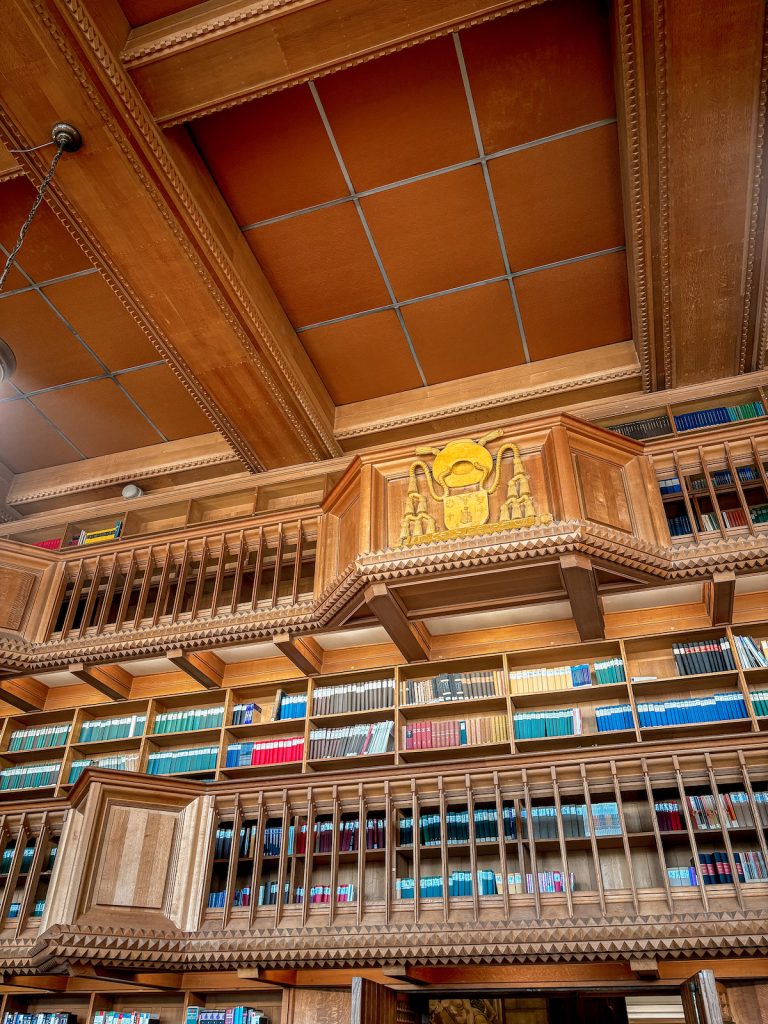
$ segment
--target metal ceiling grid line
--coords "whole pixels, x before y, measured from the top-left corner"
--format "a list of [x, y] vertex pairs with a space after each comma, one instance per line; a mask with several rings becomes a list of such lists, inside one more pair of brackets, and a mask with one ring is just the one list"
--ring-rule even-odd
[[35, 405], [33, 401], [25, 395], [22, 400], [30, 406], [48, 425], [59, 437], [74, 450], [82, 461], [88, 458], [74, 441], [69, 438], [45, 412]]
[[491, 153], [415, 175], [382, 185], [359, 191], [353, 191], [348, 195], [240, 226], [241, 232], [246, 232], [278, 223], [308, 214], [352, 202], [357, 198], [364, 198], [404, 186], [433, 178], [458, 170], [481, 165], [500, 158], [616, 123], [616, 117], [593, 122]]
[[[78, 271], [48, 279], [37, 283], [37, 287], [44, 288], [55, 285], [75, 279], [93, 275], [98, 273], [97, 268], [91, 267]], [[0, 293], [0, 300], [21, 294], [24, 294], [36, 290], [36, 286], [31, 284], [27, 286]], [[26, 272], [22, 272], [25, 276], [29, 277]]]
[[565, 266], [608, 255], [626, 251], [626, 245], [621, 245], [595, 251], [589, 253], [552, 262], [545, 265], [513, 272], [510, 275], [513, 280], [546, 270], [554, 269]]
[[513, 280], [506, 246], [494, 193], [489, 173], [476, 110], [462, 48], [458, 32], [453, 32], [452, 36], [475, 140], [481, 162], [481, 166], [489, 203], [505, 271], [508, 279], [508, 285], [518, 327], [523, 354], [526, 364], [531, 362], [523, 321]]
[[[59, 319], [91, 357], [104, 371], [104, 377], [111, 379], [123, 395], [147, 423], [158, 435], [162, 442], [167, 442], [168, 438], [154, 423], [148, 415], [130, 394], [121, 384], [114, 373], [80, 335], [65, 316], [60, 312], [55, 304], [45, 293], [37, 282], [14, 261], [14, 266], [32, 285], [31, 291], [35, 291], [54, 314]], [[8, 255], [7, 250], [0, 244], [0, 249]]]
[[314, 82], [309, 82], [308, 86], [316, 105], [346, 184], [349, 190], [363, 229], [390, 299], [391, 303], [423, 385], [427, 387], [428, 383], [390, 281], [358, 197], [355, 193], [354, 187], [325, 110]]
[[26, 397], [32, 398], [42, 394], [64, 390], [85, 384], [102, 380], [107, 380], [139, 371], [166, 365], [163, 359], [115, 371], [111, 374], [101, 374], [29, 391], [23, 391], [17, 387], [18, 395], [0, 398], [0, 404], [11, 403]]

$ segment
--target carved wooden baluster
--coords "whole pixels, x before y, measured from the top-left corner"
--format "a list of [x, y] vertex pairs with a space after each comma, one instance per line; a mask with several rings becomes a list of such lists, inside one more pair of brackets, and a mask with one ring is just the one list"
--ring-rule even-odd
[[291, 604], [297, 604], [300, 583], [302, 564], [304, 533], [304, 528], [303, 521], [299, 520], [296, 525], [296, 529], [297, 533], [292, 584], [292, 599]]
[[697, 445], [697, 451], [700, 463], [706, 482], [709, 496], [718, 525], [719, 531], [722, 538], [726, 538], [726, 528], [725, 523], [711, 478], [708, 464], [704, 455], [702, 445]]
[[331, 890], [328, 917], [329, 925], [332, 925], [336, 914], [337, 900], [339, 854], [340, 806], [338, 795], [338, 787], [334, 784], [332, 792], [332, 843], [330, 885]]
[[259, 528], [256, 551], [256, 560], [254, 568], [253, 585], [251, 601], [251, 608], [255, 611], [258, 607], [261, 582], [264, 566], [264, 558], [265, 548], [264, 531], [262, 527]]
[[307, 825], [305, 848], [304, 875], [303, 884], [304, 890], [302, 898], [302, 924], [306, 924], [309, 907], [309, 898], [313, 869], [315, 846], [315, 835], [316, 807], [314, 799], [314, 792], [311, 788], [308, 792]]
[[170, 543], [166, 545], [165, 556], [163, 560], [152, 622], [153, 626], [157, 625], [161, 617], [165, 614], [165, 610], [167, 603], [170, 578], [174, 562], [172, 547]]
[[86, 633], [89, 627], [98, 595], [102, 573], [102, 558], [98, 556], [91, 577], [90, 583], [87, 596], [78, 631], [78, 638], [82, 638]]
[[503, 881], [502, 886], [502, 892], [505, 916], [508, 920], [510, 912], [508, 877], [508, 869], [505, 828], [503, 792], [501, 791], [498, 771], [493, 771], [493, 780], [497, 818], [497, 834], [501, 872]]
[[274, 570], [271, 603], [274, 608], [278, 605], [279, 598], [284, 542], [284, 534], [282, 521], [278, 525], [277, 544], [274, 559]]
[[641, 757], [641, 766], [653, 829], [658, 857], [669, 910], [673, 912], [673, 902], [663, 843], [658, 822], [658, 816], [655, 809], [655, 799], [646, 759]]
[[198, 617], [199, 606], [202, 599], [206, 580], [206, 571], [209, 554], [208, 538], [203, 538], [197, 579], [195, 585], [191, 608], [191, 619], [194, 620]]
[[367, 851], [367, 820], [368, 808], [363, 783], [358, 783], [358, 819], [357, 842], [357, 910], [356, 923], [360, 926], [364, 914], [365, 904], [365, 875]]
[[151, 545], [147, 551], [144, 573], [139, 593], [133, 624], [134, 629], [138, 628], [145, 618], [145, 611], [149, 593], [152, 582], [155, 564], [155, 547]]
[[115, 631], [118, 632], [122, 629], [130, 602], [134, 579], [137, 567], [136, 556], [136, 552], [134, 548], [131, 552], [126, 572], [123, 588], [123, 592], [121, 597], [115, 622]]
[[61, 638], [66, 639], [71, 631], [79, 603], [80, 592], [82, 587], [84, 572], [84, 562], [81, 558], [77, 564], [73, 582], [73, 586], [69, 604], [61, 630]]
[[753, 820], [753, 824], [758, 837], [763, 857], [764, 863], [768, 869], [768, 842], [766, 839], [765, 828], [762, 823], [762, 819], [748, 772], [743, 750], [739, 749], [738, 756], [744, 788], [747, 795]]
[[[541, 920], [541, 896], [538, 881], [538, 872], [535, 835], [530, 797], [530, 792], [527, 773], [527, 769], [521, 769], [521, 775], [524, 797], [527, 838], [531, 865], [531, 875], [536, 915], [537, 920]], [[528, 890], [525, 866], [521, 861], [522, 886], [524, 893]]]
[[29, 869], [16, 925], [16, 938], [18, 939], [27, 922], [29, 915], [34, 908], [33, 903], [42, 869], [43, 859], [45, 855], [50, 830], [48, 822], [49, 818], [47, 810], [42, 816], [40, 826], [38, 830], [32, 862]]
[[677, 755], [673, 755], [673, 763], [680, 802], [686, 825], [689, 841], [693, 855], [696, 877], [705, 911], [709, 909], [708, 897], [703, 879], [703, 873], [695, 837], [694, 827], [691, 818], [686, 793]]
[[258, 896], [262, 875], [265, 824], [266, 826], [267, 813], [264, 803], [264, 793], [260, 790], [257, 801], [254, 846], [251, 880], [251, 894], [249, 918], [249, 926], [253, 927], [255, 916], [258, 910]]
[[750, 513], [749, 505], [735, 464], [731, 452], [731, 443], [726, 441], [723, 446], [730, 473], [733, 480], [742, 510], [745, 514], [746, 522], [750, 535], [754, 536], [756, 532]]
[[120, 556], [117, 551], [110, 556], [111, 563], [105, 585], [103, 597], [99, 606], [96, 618], [96, 631], [97, 635], [103, 632], [111, 609], [115, 593], [117, 581], [120, 570]]
[[592, 817], [591, 802], [591, 796], [584, 762], [580, 762], [580, 771], [585, 801], [587, 817], [590, 835], [590, 842], [600, 905], [602, 913], [606, 915], [606, 902], [600, 861], [595, 834], [594, 822]]
[[243, 573], [246, 559], [248, 554], [248, 546], [245, 538], [244, 531], [240, 531], [239, 538], [238, 552], [233, 583], [232, 595], [230, 605], [230, 612], [233, 613], [237, 610], [242, 584]]
[[563, 830], [559, 786], [556, 767], [551, 765], [551, 777], [556, 814], [558, 837], [567, 905], [569, 918], [573, 918], [573, 901], [570, 882], [570, 875], [566, 844]]
[[693, 509], [684, 475], [682, 471], [679, 455], [676, 450], [673, 454], [676, 474], [681, 486], [681, 492], [686, 509], [687, 514], [690, 522], [693, 539], [698, 542], [700, 535], [695, 514]]
[[213, 591], [212, 593], [210, 614], [211, 618], [215, 618], [218, 612], [218, 608], [226, 569], [228, 560], [229, 551], [227, 539], [227, 534], [222, 534], [219, 550], [219, 558], [216, 568]]
[[614, 793], [617, 807], [623, 847], [632, 893], [632, 897], [635, 914], [639, 914], [639, 902], [627, 826], [624, 814], [622, 795], [615, 762], [612, 758], [610, 764]]
[[443, 775], [438, 775], [437, 780], [440, 811], [440, 820], [439, 824], [441, 852], [442, 897], [443, 919], [447, 923], [449, 915], [449, 890], [447, 841], [446, 834], [447, 830], [446, 803]]
[[183, 550], [176, 581], [176, 587], [171, 614], [171, 622], [176, 623], [183, 607], [190, 559], [190, 547], [189, 540], [185, 540]]
[[282, 828], [278, 866], [277, 899], [274, 916], [274, 926], [277, 927], [280, 921], [285, 897], [284, 890], [288, 853], [290, 819], [291, 813], [287, 791], [284, 787], [282, 791]]
[[744, 910], [744, 895], [741, 882], [739, 878], [735, 857], [727, 826], [724, 818], [722, 805], [711, 759], [709, 752], [705, 752], [705, 759], [712, 797], [715, 804], [717, 819], [719, 823], [721, 835], [724, 843], [732, 874], [732, 879], [736, 895], [740, 908]]
[[476, 833], [474, 815], [474, 795], [469, 774], [465, 773], [464, 780], [468, 813], [468, 820], [469, 842], [471, 873], [472, 877], [471, 885], [474, 920], [478, 921], [480, 912], [476, 838]]
[[239, 797], [236, 794], [232, 826], [232, 836], [230, 845], [228, 869], [225, 890], [224, 910], [222, 922], [225, 927], [229, 922], [235, 894], [235, 888], [239, 863], [240, 831], [243, 820], [243, 812]]

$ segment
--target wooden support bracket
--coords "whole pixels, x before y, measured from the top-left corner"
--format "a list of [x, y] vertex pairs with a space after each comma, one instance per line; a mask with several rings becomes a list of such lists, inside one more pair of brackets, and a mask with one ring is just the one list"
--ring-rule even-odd
[[29, 677], [0, 679], [0, 700], [14, 707], [23, 712], [34, 712], [44, 709], [48, 690], [46, 686], [37, 680]]
[[400, 601], [385, 583], [378, 582], [370, 585], [365, 591], [365, 600], [371, 610], [405, 659], [410, 662], [428, 660], [430, 656], [430, 636], [422, 623], [409, 621]]
[[124, 700], [129, 698], [133, 677], [130, 673], [118, 665], [92, 666], [87, 666], [81, 663], [69, 665], [69, 671], [79, 679], [113, 700]]
[[596, 580], [591, 561], [588, 557], [577, 553], [573, 553], [560, 556], [560, 568], [564, 584], [571, 606], [572, 614], [582, 641], [605, 639], [605, 630], [602, 604], [598, 593]]
[[223, 686], [224, 664], [220, 658], [211, 651], [193, 652], [185, 652], [180, 648], [167, 651], [166, 656], [175, 666], [183, 671], [202, 686], [207, 689], [216, 689]]
[[382, 968], [382, 973], [384, 977], [393, 981], [419, 986], [428, 983], [423, 979], [414, 975], [413, 968], [406, 965], [389, 965]]
[[305, 636], [291, 636], [288, 632], [274, 635], [273, 643], [299, 670], [303, 674], [308, 676], [320, 673], [322, 669], [323, 650], [313, 637]]
[[712, 580], [704, 583], [704, 599], [711, 622], [713, 626], [732, 624], [735, 594], [736, 574], [732, 571], [721, 571], [713, 573]]
[[658, 961], [653, 957], [639, 957], [630, 959], [630, 968], [639, 978], [648, 979], [657, 979], [659, 975]]
[[237, 975], [239, 980], [251, 981], [255, 981], [277, 985], [283, 988], [294, 988], [297, 984], [297, 971], [293, 969], [280, 970], [257, 967], [252, 969], [238, 969]]

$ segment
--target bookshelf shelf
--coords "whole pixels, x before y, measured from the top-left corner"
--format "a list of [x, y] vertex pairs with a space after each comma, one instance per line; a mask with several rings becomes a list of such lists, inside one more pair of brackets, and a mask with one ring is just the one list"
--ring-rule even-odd
[[395, 752], [376, 754], [354, 755], [332, 758], [308, 759], [307, 764], [313, 770], [319, 771], [340, 769], [347, 766], [352, 762], [357, 762], [359, 769], [391, 765], [395, 764]]
[[677, 730], [705, 735], [721, 734], [726, 724], [729, 731], [746, 732], [752, 729], [752, 721], [749, 717], [741, 719], [729, 719], [707, 722], [681, 723], [658, 726], [641, 726], [640, 731], [642, 736], [647, 739], [655, 739], [670, 735]]
[[565, 749], [572, 747], [584, 747], [631, 742], [636, 741], [636, 735], [634, 729], [624, 729], [602, 732], [586, 733], [564, 736], [538, 737], [528, 738], [515, 737], [515, 745], [522, 751], [528, 750]]
[[241, 741], [253, 738], [288, 735], [303, 733], [305, 727], [306, 719], [302, 718], [270, 721], [239, 725], [228, 725], [224, 727], [224, 731], [234, 741]]
[[159, 748], [174, 747], [187, 744], [203, 745], [217, 743], [221, 735], [221, 727], [206, 729], [192, 729], [169, 733], [155, 733], [147, 734], [146, 738], [149, 745]]
[[0, 755], [2, 759], [12, 764], [19, 764], [39, 762], [49, 759], [54, 760], [60, 759], [63, 755], [67, 748], [67, 744], [58, 744], [60, 745], [45, 747], [39, 747], [35, 749], [14, 751], [4, 750]]
[[510, 741], [467, 745], [455, 747], [437, 747], [418, 749], [400, 749], [400, 756], [405, 763], [416, 763], [478, 757], [483, 756], [491, 757], [504, 755], [510, 752]]
[[399, 710], [404, 719], [423, 718], [426, 713], [438, 711], [442, 714], [460, 713], [464, 710], [468, 713], [479, 713], [483, 711], [503, 711], [506, 707], [506, 698], [503, 694], [498, 696], [472, 698], [461, 700], [428, 702], [430, 703], [401, 704]]
[[513, 708], [532, 708], [556, 705], [565, 705], [573, 703], [584, 703], [616, 699], [622, 700], [626, 699], [628, 688], [627, 683], [606, 683], [555, 690], [526, 693], [514, 693], [509, 696]]
[[236, 767], [224, 767], [220, 768], [220, 774], [223, 779], [256, 779], [263, 775], [299, 774], [303, 769], [303, 761], [292, 761]]
[[667, 676], [654, 680], [639, 680], [632, 683], [633, 690], [637, 696], [642, 697], [658, 694], [669, 694], [682, 695], [682, 690], [707, 690], [715, 688], [721, 685], [738, 686], [738, 670], [716, 671], [708, 673], [701, 673], [694, 675], [679, 675]]
[[393, 715], [395, 709], [391, 706], [384, 708], [377, 708], [324, 715], [314, 714], [310, 716], [310, 723], [320, 728], [327, 728], [358, 724], [364, 722], [369, 723], [384, 719]]
[[144, 736], [129, 737], [97, 740], [82, 742], [71, 742], [70, 748], [79, 752], [86, 756], [111, 752], [135, 751], [141, 748]]

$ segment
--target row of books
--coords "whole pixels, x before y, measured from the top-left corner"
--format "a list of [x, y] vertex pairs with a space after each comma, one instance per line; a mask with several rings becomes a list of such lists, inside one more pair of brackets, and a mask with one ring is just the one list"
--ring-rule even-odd
[[472, 671], [474, 672], [443, 673], [431, 678], [407, 680], [402, 684], [402, 697], [405, 705], [426, 704], [477, 699], [503, 695], [504, 691], [503, 673], [497, 670]]
[[313, 690], [312, 713], [317, 716], [390, 708], [394, 703], [394, 678], [386, 678], [351, 684], [318, 687]]
[[287, 694], [283, 689], [277, 691], [275, 702], [272, 709], [271, 721], [277, 721], [298, 719], [306, 717], [307, 705], [307, 693], [294, 694]]
[[666, 413], [658, 416], [613, 425], [608, 428], [614, 432], [638, 440], [646, 440], [672, 433], [672, 426]]
[[310, 733], [309, 759], [326, 759], [350, 756], [360, 756], [380, 754], [393, 750], [393, 721], [384, 721], [375, 723], [325, 729], [313, 729]]
[[736, 667], [727, 637], [723, 637], [719, 639], [680, 642], [673, 644], [672, 651], [679, 674], [683, 676], [734, 670]]
[[[576, 838], [589, 837], [591, 833], [589, 821], [590, 817], [586, 804], [563, 804], [560, 810], [560, 821], [564, 838]], [[621, 824], [617, 803], [611, 801], [593, 803], [590, 808], [595, 837], [621, 835]], [[557, 807], [553, 805], [545, 805], [531, 807], [532, 832], [535, 839], [559, 838]], [[522, 836], [528, 838], [526, 808], [521, 811], [522, 820]]]
[[634, 729], [634, 720], [631, 705], [627, 704], [595, 707], [595, 719], [598, 732], [607, 732]]
[[742, 668], [757, 668], [768, 667], [768, 640], [755, 641], [751, 636], [734, 634], [734, 641]]
[[768, 503], [761, 503], [761, 504], [750, 507], [750, 517], [754, 525], [755, 524], [763, 524], [768, 522]]
[[[727, 853], [723, 851], [699, 853], [698, 857], [701, 880], [704, 885], [733, 884], [733, 871]], [[764, 859], [761, 851], [733, 851], [733, 859], [738, 879], [742, 883], [753, 881], [767, 880], [768, 876]], [[697, 872], [693, 860], [688, 867], [667, 868], [671, 884], [681, 886], [694, 886], [698, 884]]]
[[123, 524], [122, 520], [116, 520], [114, 526], [104, 529], [90, 531], [83, 529], [78, 534], [74, 536], [70, 542], [70, 546], [75, 546], [90, 545], [109, 542], [109, 541], [119, 539], [122, 531]]
[[186, 1013], [185, 1024], [268, 1024], [267, 1019], [263, 1011], [247, 1006], [237, 1006], [224, 1009], [209, 1009], [196, 1006], [188, 1006]]
[[[309, 903], [313, 905], [320, 904], [330, 904], [332, 891], [331, 886], [315, 885], [309, 889]], [[350, 903], [355, 901], [355, 886], [351, 883], [336, 885], [336, 903]], [[304, 886], [296, 886], [294, 893], [294, 903], [302, 903], [304, 899]]]
[[[222, 825], [217, 828], [214, 840], [214, 860], [221, 860], [229, 858], [234, 832], [233, 826]], [[246, 825], [240, 827], [238, 846], [238, 857], [243, 858], [253, 857], [257, 832], [256, 824]]]
[[138, 771], [140, 763], [140, 753], [135, 753], [108, 755], [96, 758], [74, 760], [71, 764], [67, 781], [68, 785], [74, 784], [86, 769], [91, 766], [113, 770], [128, 771]]
[[[7, 875], [10, 870], [16, 850], [15, 844], [11, 844], [6, 846], [0, 858], [0, 876]], [[22, 875], [28, 872], [33, 860], [35, 849], [35, 844], [24, 846], [19, 870]]]
[[251, 742], [246, 741], [230, 744], [227, 748], [225, 767], [232, 768], [295, 762], [303, 761], [305, 743], [303, 735], [284, 738]]
[[48, 1012], [26, 1013], [6, 1011], [3, 1017], [3, 1024], [76, 1024], [76, 1016], [69, 1012]]
[[687, 535], [692, 534], [692, 528], [690, 519], [687, 513], [683, 513], [678, 515], [668, 516], [667, 519], [669, 532], [671, 537]]
[[[45, 906], [45, 899], [34, 901], [30, 915], [33, 918], [38, 918], [42, 916]], [[9, 907], [8, 914], [8, 919], [14, 919], [18, 918], [22, 905], [18, 902], [12, 902]], [[35, 1019], [38, 1015], [28, 1015]]]
[[232, 721], [232, 726], [245, 725], [249, 725], [258, 720], [261, 712], [261, 707], [253, 701], [246, 703], [238, 703], [233, 706]]
[[[743, 790], [719, 794], [720, 800], [719, 810], [712, 794], [686, 795], [686, 802], [692, 815], [694, 826], [700, 830], [721, 829], [721, 822], [727, 828], [753, 828], [754, 823], [748, 796]], [[654, 806], [661, 831], [684, 831], [686, 827], [685, 817], [677, 800], [655, 802]], [[762, 825], [768, 826], [768, 792], [757, 791], [753, 794]]]
[[524, 739], [576, 735], [581, 735], [583, 726], [581, 709], [575, 708], [570, 708], [539, 712], [516, 712], [513, 716], [515, 735], [516, 739]]
[[33, 750], [66, 744], [72, 726], [66, 723], [14, 730], [11, 734], [8, 748], [10, 752]]
[[11, 791], [32, 788], [42, 788], [56, 785], [58, 781], [62, 762], [54, 763], [38, 763], [11, 767], [0, 770], [0, 791]]
[[764, 690], [751, 693], [751, 700], [755, 714], [759, 716], [764, 716], [768, 715], [768, 691]]
[[[588, 663], [578, 665], [520, 670], [510, 673], [510, 690], [512, 694], [550, 691], [592, 685], [593, 676]], [[594, 681], [599, 685], [626, 682], [625, 668], [622, 659], [618, 657], [612, 657], [594, 662]]]
[[658, 484], [660, 493], [664, 496], [681, 493], [682, 490], [679, 478], [676, 476], [665, 478], [666, 479], [659, 479]]
[[[729, 469], [711, 471], [710, 476], [711, 483], [715, 488], [733, 485], [734, 479]], [[745, 483], [761, 480], [759, 469], [753, 465], [742, 465], [737, 468], [737, 475], [740, 482]], [[691, 490], [697, 491], [709, 489], [705, 475], [690, 478], [689, 483]]]
[[130, 738], [143, 735], [146, 724], [146, 714], [141, 714], [105, 719], [100, 718], [83, 722], [81, 726], [78, 741], [80, 743]]
[[219, 728], [223, 725], [224, 706], [216, 706], [214, 707], [200, 707], [175, 711], [161, 712], [156, 714], [153, 726], [153, 734], [162, 734]]
[[94, 1013], [92, 1024], [152, 1024], [159, 1021], [159, 1017], [157, 1013], [150, 1011], [131, 1011], [103, 1010]]
[[[470, 816], [467, 808], [447, 810], [445, 817], [446, 843], [452, 845], [470, 843]], [[498, 816], [496, 808], [477, 808], [473, 809], [473, 819], [475, 840], [479, 843], [498, 841]], [[420, 814], [419, 823], [419, 841], [421, 846], [435, 846], [441, 843], [441, 816], [435, 813]], [[410, 848], [413, 844], [413, 815], [403, 814], [398, 823], [398, 846]], [[506, 839], [515, 839], [516, 829], [514, 808], [510, 805], [503, 805], [502, 810], [504, 834]]]
[[201, 771], [212, 771], [216, 769], [219, 750], [218, 746], [207, 746], [189, 749], [151, 752], [148, 757], [147, 774], [152, 775], [159, 775], [196, 772]]
[[736, 720], [748, 717], [748, 713], [743, 696], [740, 692], [715, 693], [712, 697], [690, 698], [657, 702], [643, 702], [636, 705], [641, 728], [651, 728], [659, 726], [695, 724], [728, 720]]
[[764, 416], [765, 412], [762, 402], [758, 401], [729, 406], [720, 406], [702, 410], [674, 415], [675, 428], [679, 431], [685, 431], [726, 424], [733, 422]]
[[401, 734], [403, 749], [410, 750], [452, 748], [464, 746], [475, 746], [490, 743], [504, 743], [508, 741], [508, 725], [506, 716], [493, 715], [485, 717], [475, 716], [460, 720], [439, 720], [411, 722], [402, 727]]
[[[573, 873], [566, 874], [561, 871], [544, 871], [536, 873], [537, 890], [542, 893], [557, 893], [564, 892], [567, 885], [572, 892], [575, 887], [575, 879]], [[477, 871], [478, 879], [478, 891], [480, 895], [504, 895], [504, 875], [500, 872], [494, 872], [488, 869], [482, 869]], [[448, 897], [473, 896], [473, 880], [472, 873], [468, 871], [452, 871], [448, 881]], [[534, 893], [534, 876], [530, 873], [525, 874], [512, 872], [507, 875], [507, 891], [512, 894], [529, 893]], [[422, 876], [419, 880], [419, 899], [443, 898], [443, 880], [441, 876]], [[410, 877], [396, 878], [396, 895], [398, 899], [407, 900], [414, 898], [415, 890], [414, 879]]]
[[[340, 852], [353, 852], [359, 850], [359, 818], [346, 818], [339, 821], [338, 829], [339, 833], [338, 848]], [[323, 818], [313, 822], [314, 853], [328, 853], [332, 851], [334, 828], [333, 820]], [[386, 841], [385, 818], [368, 815], [366, 822], [366, 850], [384, 849]], [[297, 855], [306, 854], [308, 825], [304, 823], [300, 827], [297, 839]]]

